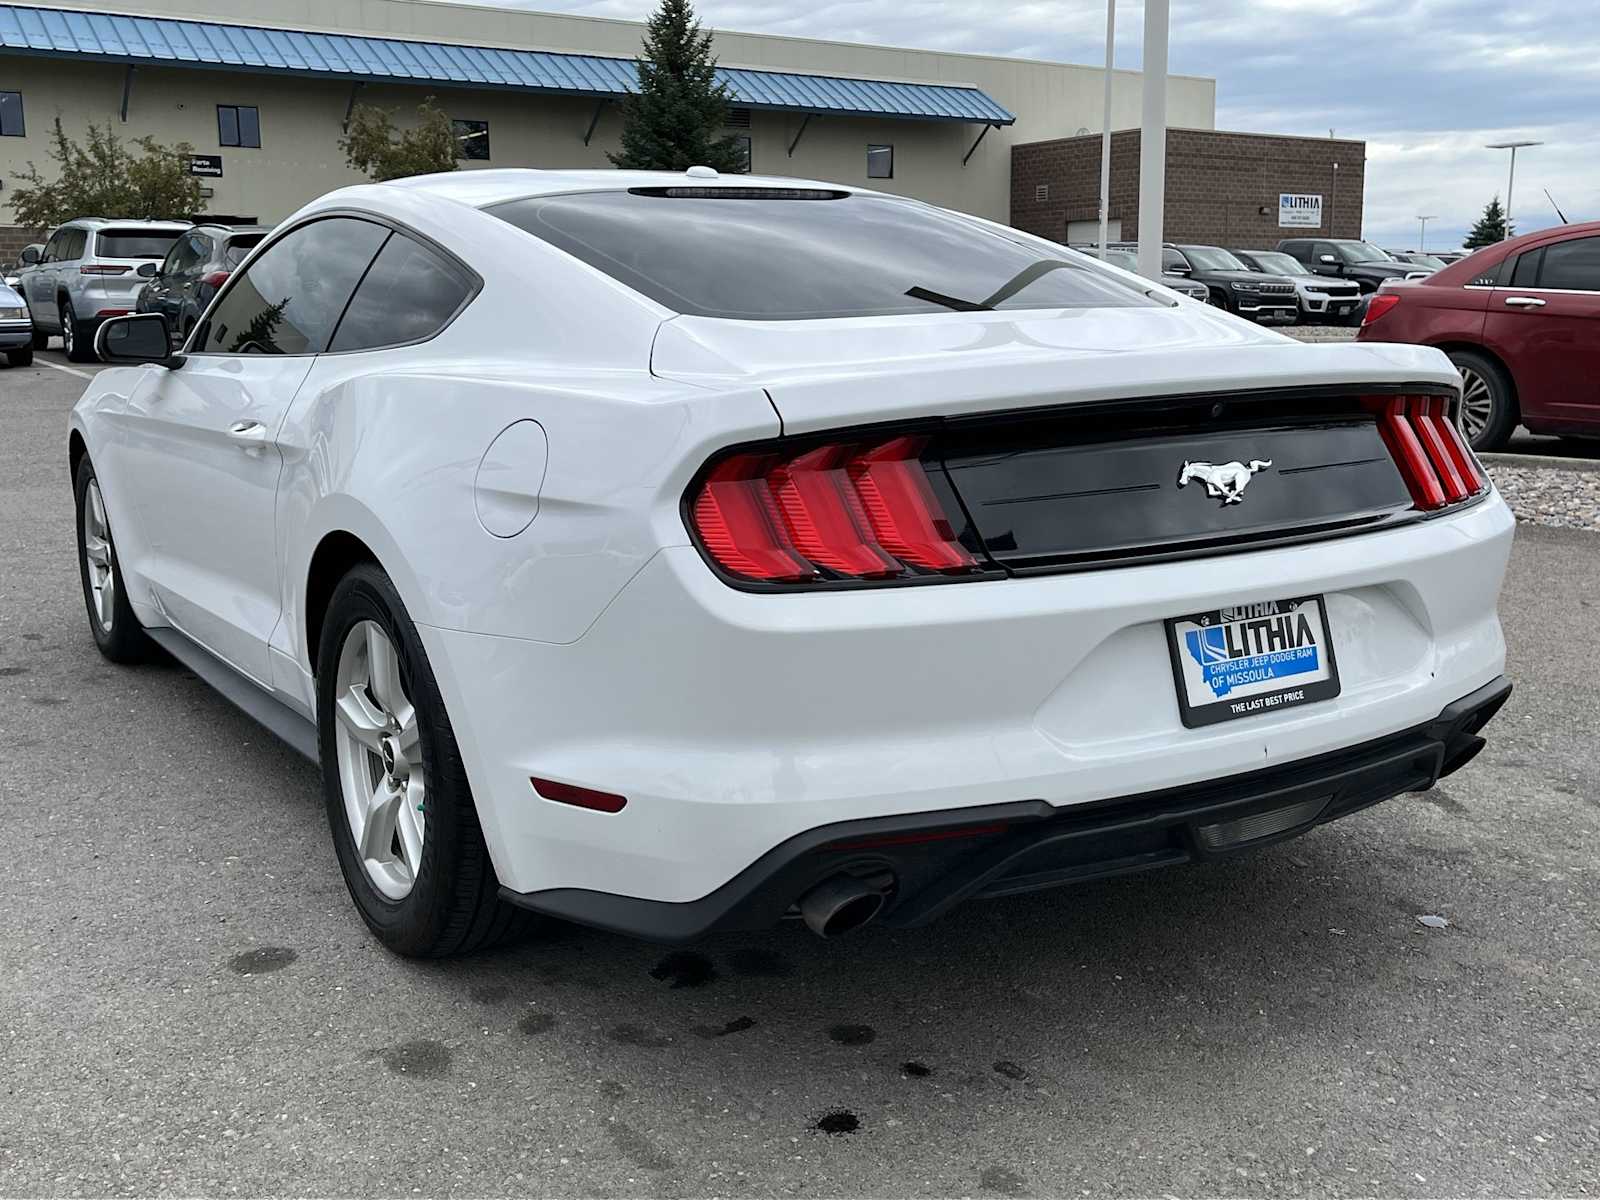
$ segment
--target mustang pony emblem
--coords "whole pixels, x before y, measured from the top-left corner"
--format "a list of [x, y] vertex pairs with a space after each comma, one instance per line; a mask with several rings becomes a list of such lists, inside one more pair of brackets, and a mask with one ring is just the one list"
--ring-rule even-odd
[[1242, 502], [1244, 491], [1255, 474], [1272, 466], [1272, 460], [1252, 460], [1247, 464], [1237, 461], [1220, 464], [1184, 461], [1178, 476], [1177, 485], [1180, 489], [1192, 480], [1203, 481], [1208, 496], [1221, 499], [1224, 506]]

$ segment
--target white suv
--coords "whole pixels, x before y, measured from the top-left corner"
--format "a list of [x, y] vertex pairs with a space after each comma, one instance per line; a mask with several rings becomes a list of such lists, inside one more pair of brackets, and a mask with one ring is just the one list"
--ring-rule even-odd
[[58, 227], [46, 243], [38, 264], [21, 278], [22, 290], [33, 320], [35, 349], [43, 349], [50, 335], [60, 333], [67, 356], [73, 361], [94, 361], [94, 335], [101, 321], [135, 311], [135, 296], [153, 274], [179, 236], [190, 227], [190, 222], [110, 220], [92, 217], [72, 220]]

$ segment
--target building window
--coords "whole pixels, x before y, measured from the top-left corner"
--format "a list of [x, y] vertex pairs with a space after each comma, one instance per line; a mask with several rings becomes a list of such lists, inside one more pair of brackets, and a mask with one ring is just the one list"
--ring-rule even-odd
[[894, 175], [894, 149], [892, 145], [876, 145], [870, 144], [867, 148], [867, 177], [874, 179], [892, 179]]
[[452, 132], [456, 140], [456, 158], [466, 160], [488, 161], [491, 157], [488, 121], [476, 120], [451, 120]]
[[747, 108], [740, 108], [736, 107], [727, 109], [726, 127], [735, 128], [747, 129], [751, 127], [751, 110]]
[[25, 135], [22, 93], [14, 91], [0, 91], [0, 136], [15, 136], [20, 137]]
[[740, 165], [735, 168], [737, 173], [747, 174], [752, 172], [752, 140], [749, 135], [735, 136], [731, 139], [739, 156]]
[[261, 148], [258, 108], [251, 106], [218, 105], [219, 145], [226, 147]]

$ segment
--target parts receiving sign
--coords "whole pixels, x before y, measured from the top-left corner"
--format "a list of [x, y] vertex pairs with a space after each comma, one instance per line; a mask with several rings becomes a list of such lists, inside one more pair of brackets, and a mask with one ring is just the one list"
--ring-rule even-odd
[[218, 178], [223, 176], [223, 161], [221, 155], [191, 155], [187, 172], [192, 176], [209, 177]]
[[1279, 194], [1278, 223], [1280, 228], [1295, 227], [1317, 228], [1321, 226], [1323, 198], [1320, 194]]

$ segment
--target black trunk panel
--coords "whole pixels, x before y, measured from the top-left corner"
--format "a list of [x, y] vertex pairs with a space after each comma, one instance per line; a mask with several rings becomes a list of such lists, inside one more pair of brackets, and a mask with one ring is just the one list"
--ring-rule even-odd
[[[1355, 397], [1315, 400], [1303, 405], [1213, 399], [951, 428], [936, 450], [969, 522], [964, 538], [1010, 570], [1046, 569], [1230, 547], [1377, 524], [1411, 510], [1411, 496], [1373, 421]], [[1206, 471], [1180, 488], [1178, 477], [1187, 462], [1223, 468], [1222, 495], [1208, 494]], [[1271, 462], [1242, 483], [1251, 462]]]

